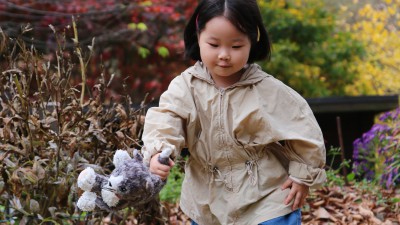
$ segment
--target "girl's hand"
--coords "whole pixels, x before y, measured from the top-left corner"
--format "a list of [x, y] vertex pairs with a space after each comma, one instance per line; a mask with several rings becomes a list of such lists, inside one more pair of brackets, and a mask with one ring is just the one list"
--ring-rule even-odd
[[295, 210], [305, 205], [305, 201], [307, 196], [308, 196], [309, 191], [309, 187], [308, 186], [303, 184], [299, 184], [288, 178], [282, 186], [282, 190], [289, 188], [291, 189], [289, 194], [286, 198], [284, 202], [287, 206], [293, 199], [294, 201], [294, 202], [292, 206], [292, 210]]
[[158, 153], [153, 156], [152, 157], [150, 161], [150, 172], [157, 175], [161, 177], [162, 180], [165, 180], [168, 176], [170, 172], [171, 167], [175, 165], [175, 164], [170, 158], [169, 162], [169, 166], [162, 164], [158, 161], [158, 158], [160, 153]]

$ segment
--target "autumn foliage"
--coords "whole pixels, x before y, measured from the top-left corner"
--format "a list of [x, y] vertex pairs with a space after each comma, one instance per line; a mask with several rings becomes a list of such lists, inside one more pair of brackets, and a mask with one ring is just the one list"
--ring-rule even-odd
[[[273, 52], [271, 61], [259, 62], [266, 71], [288, 84], [306, 97], [340, 96], [347, 95], [381, 95], [398, 93], [400, 89], [398, 76], [399, 72], [399, 16], [400, 4], [398, 0], [353, 1], [353, 2], [334, 3], [338, 10], [327, 7], [326, 1], [306, 0], [258, 1], [266, 26], [272, 38]], [[127, 84], [134, 102], [140, 102], [148, 92], [149, 99], [156, 98], [166, 89], [170, 81], [192, 63], [184, 60], [182, 35], [185, 24], [197, 3], [197, 0], [181, 1], [177, 0], [135, 1], [110, 0], [92, 1], [81, 1], [77, 0], [56, 2], [11, 0], [0, 2], [0, 13], [1, 28], [11, 37], [21, 36], [21, 26], [25, 26], [29, 23], [34, 30], [22, 35], [27, 43], [32, 44], [46, 55], [49, 60], [54, 60], [55, 38], [49, 27], [50, 23], [57, 31], [65, 32], [67, 39], [72, 38], [72, 30], [68, 28], [73, 14], [76, 18], [80, 41], [83, 48], [94, 43], [94, 53], [88, 69], [87, 85], [92, 86], [104, 71], [106, 77], [113, 77], [110, 94], [114, 98], [120, 98], [116, 90], [121, 90], [123, 81]], [[80, 83], [78, 75], [74, 83]], [[66, 42], [67, 47], [72, 47], [70, 42]], [[99, 71], [100, 65], [106, 70]]]
[[[73, 38], [71, 23], [72, 15], [76, 18], [81, 47], [85, 49], [89, 45], [93, 45], [93, 54], [87, 69], [87, 83], [91, 88], [103, 72], [106, 77], [113, 77], [114, 81], [111, 85], [110, 97], [120, 98], [117, 92], [122, 89], [123, 82], [128, 85], [129, 93], [135, 102], [140, 102], [148, 92], [149, 98], [158, 97], [168, 84], [170, 80], [188, 65], [183, 59], [183, 44], [181, 36], [184, 25], [192, 11], [196, 1], [181, 1], [177, 0], [169, 1], [162, 0], [152, 1], [118, 1], [112, 0], [92, 1], [82, 1], [78, 0], [53, 2], [39, 1], [15, 1], [0, 2], [0, 10], [5, 13], [0, 14], [1, 27], [6, 34], [11, 37], [21, 36], [28, 45], [32, 44], [41, 52], [45, 53], [45, 58], [53, 62], [55, 61], [54, 51], [58, 47], [53, 31], [49, 28], [49, 24], [58, 32], [66, 37], [66, 43], [60, 43], [66, 47], [66, 54], [73, 55], [71, 38]], [[72, 75], [76, 84], [80, 83], [80, 76], [74, 73]], [[22, 27], [28, 26], [33, 29], [29, 32], [21, 33]]]
[[353, 3], [361, 8], [355, 13], [349, 13], [347, 8], [342, 8], [342, 12], [349, 14], [348, 20], [355, 22], [342, 24], [347, 30], [353, 33], [354, 38], [365, 44], [367, 53], [356, 62], [357, 74], [357, 80], [352, 88], [352, 94], [358, 94], [381, 95], [400, 94], [400, 38], [400, 0], [389, 0], [381, 1], [377, 4], [362, 4], [362, 2], [354, 0]]

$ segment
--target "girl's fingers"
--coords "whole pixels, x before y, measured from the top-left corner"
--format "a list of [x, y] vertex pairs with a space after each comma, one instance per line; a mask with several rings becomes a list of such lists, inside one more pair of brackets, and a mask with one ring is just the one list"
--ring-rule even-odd
[[174, 163], [172, 160], [172, 164], [170, 160], [170, 165], [172, 166], [169, 166], [159, 163], [156, 164], [151, 167], [150, 168], [150, 172], [159, 176], [164, 180], [169, 176], [171, 167], [175, 164]]
[[165, 165], [159, 162], [158, 159], [160, 153], [158, 153], [151, 158], [150, 163], [150, 167], [149, 171], [154, 174], [159, 176], [163, 180], [165, 180], [169, 175], [171, 169], [175, 164], [175, 162], [171, 159], [169, 159], [169, 165]]
[[171, 159], [169, 159], [169, 163], [170, 167], [173, 167], [175, 164], [175, 162]]
[[288, 205], [296, 195], [296, 192], [292, 189], [289, 193], [284, 202], [284, 204]]
[[287, 205], [291, 203], [293, 200], [292, 210], [294, 210], [298, 208], [300, 208], [305, 204], [305, 200], [308, 194], [308, 187], [306, 186], [295, 183], [290, 179], [289, 179], [282, 185], [282, 189], [285, 189], [290, 187], [291, 189], [288, 195], [285, 199], [284, 203]]
[[156, 174], [161, 177], [162, 180], [164, 180], [168, 177], [169, 173], [169, 171], [165, 171], [159, 170], [158, 174], [157, 172]]
[[297, 192], [294, 202], [293, 207], [292, 205], [292, 210], [295, 210], [301, 207], [302, 207], [303, 203], [303, 197], [301, 193], [302, 192]]
[[293, 182], [291, 179], [287, 179], [281, 187], [282, 189], [283, 190], [291, 187]]

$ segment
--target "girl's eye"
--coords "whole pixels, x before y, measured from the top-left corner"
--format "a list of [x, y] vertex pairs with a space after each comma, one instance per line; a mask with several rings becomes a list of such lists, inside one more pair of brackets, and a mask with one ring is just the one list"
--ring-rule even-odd
[[219, 46], [216, 44], [209, 43], [210, 46], [215, 48]]
[[243, 46], [232, 46], [232, 48], [237, 49], [241, 48]]

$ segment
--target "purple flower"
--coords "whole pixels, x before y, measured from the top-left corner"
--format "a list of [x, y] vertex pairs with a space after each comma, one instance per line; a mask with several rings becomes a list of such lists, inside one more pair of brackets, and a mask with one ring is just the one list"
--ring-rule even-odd
[[363, 144], [361, 138], [357, 138], [353, 143], [353, 158], [358, 158], [359, 150], [360, 147], [361, 149]]
[[390, 172], [389, 173], [387, 176], [386, 183], [386, 187], [389, 189], [390, 188], [392, 184], [393, 174], [394, 173]]
[[387, 117], [391, 117], [391, 112], [389, 111], [384, 113], [379, 117], [380, 122], [381, 121], [384, 122], [389, 118]]
[[383, 122], [386, 122], [388, 120], [394, 120], [399, 117], [400, 113], [400, 107], [397, 108], [391, 111], [386, 112], [380, 115], [379, 120]]
[[[371, 129], [363, 134], [353, 142], [353, 171], [358, 178], [363, 178], [369, 180], [377, 180], [381, 184], [387, 188], [395, 187], [396, 184], [400, 183], [399, 168], [392, 167], [400, 162], [400, 157], [394, 157], [400, 155], [400, 139], [399, 135], [400, 131], [400, 107], [397, 109], [383, 113], [379, 117], [379, 121], [371, 127]], [[376, 172], [375, 170], [375, 166], [379, 166]], [[384, 171], [382, 172], [377, 173], [377, 171]], [[397, 177], [395, 181], [393, 177]]]

